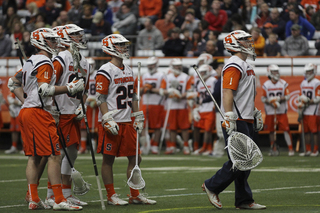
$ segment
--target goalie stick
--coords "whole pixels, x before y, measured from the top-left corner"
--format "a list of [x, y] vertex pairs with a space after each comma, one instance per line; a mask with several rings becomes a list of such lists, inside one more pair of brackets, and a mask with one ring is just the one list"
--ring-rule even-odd
[[[80, 100], [84, 116], [84, 119], [86, 126], [87, 133], [89, 137], [89, 143], [91, 154], [93, 164], [99, 193], [101, 204], [102, 211], [106, 209], [103, 198], [101, 185], [97, 168], [96, 161], [94, 153], [94, 151], [92, 143], [92, 138], [91, 133], [89, 129], [87, 118], [85, 110], [85, 107], [82, 95], [81, 96]], [[76, 48], [73, 42], [70, 46], [71, 52], [73, 59], [74, 64], [76, 61], [76, 66], [74, 66], [74, 70], [76, 71], [77, 78], [79, 78], [77, 69], [78, 70], [79, 69], [83, 77], [87, 76], [86, 75], [86, 73], [80, 65], [79, 58], [78, 58], [80, 53], [77, 47]]]

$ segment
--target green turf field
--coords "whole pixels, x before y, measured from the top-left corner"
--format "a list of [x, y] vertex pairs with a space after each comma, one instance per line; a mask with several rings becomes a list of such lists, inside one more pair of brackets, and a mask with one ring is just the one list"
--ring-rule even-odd
[[[182, 213], [201, 212], [237, 212], [246, 210], [236, 210], [234, 206], [234, 185], [232, 184], [219, 196], [223, 206], [223, 210], [218, 210], [211, 205], [201, 187], [204, 180], [212, 176], [222, 165], [228, 157], [216, 158], [205, 156], [184, 156], [179, 153], [175, 155], [144, 156], [141, 165], [142, 175], [146, 182], [146, 192], [149, 198], [157, 200], [157, 204], [152, 206], [141, 205], [113, 206], [106, 205], [106, 212], [141, 212], [145, 213], [158, 212]], [[320, 212], [319, 196], [320, 192], [320, 170], [319, 157], [301, 157], [297, 155], [289, 158], [284, 150], [279, 157], [269, 157], [265, 149], [264, 160], [259, 167], [253, 170], [249, 178], [249, 182], [256, 202], [267, 206], [267, 210], [259, 210], [265, 212]], [[6, 155], [0, 150], [0, 213], [23, 212], [30, 212], [24, 200], [27, 188], [25, 173], [27, 158], [19, 154]], [[98, 191], [90, 154], [80, 155], [75, 165], [76, 169], [83, 173], [84, 179], [92, 184], [92, 188], [88, 193], [80, 198], [90, 204], [81, 212], [102, 212]], [[126, 158], [117, 158], [114, 167], [115, 188], [120, 197], [128, 200], [129, 189], [126, 185], [125, 173], [127, 164]], [[44, 173], [39, 186], [39, 195], [44, 200], [46, 196], [47, 175]], [[101, 155], [96, 155], [98, 167], [100, 175]], [[103, 194], [107, 195], [104, 187]]]

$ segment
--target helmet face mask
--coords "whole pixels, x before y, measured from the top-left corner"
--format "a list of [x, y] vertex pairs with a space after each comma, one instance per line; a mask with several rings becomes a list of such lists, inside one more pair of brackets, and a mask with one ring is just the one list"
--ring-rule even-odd
[[199, 67], [199, 72], [202, 78], [205, 80], [209, 77], [211, 76], [211, 66], [207, 65], [208, 64], [204, 64]]
[[113, 34], [106, 36], [102, 41], [102, 50], [107, 54], [118, 57], [119, 58], [125, 59], [129, 59], [130, 58], [129, 51], [129, 41], [123, 36], [119, 34]]
[[52, 29], [46, 28], [41, 28], [31, 32], [31, 36], [30, 40], [31, 44], [37, 48], [45, 51], [53, 55], [56, 55], [58, 51], [58, 47], [57, 36]]
[[313, 63], [310, 63], [306, 64], [304, 68], [305, 76], [305, 77], [307, 81], [311, 81], [315, 76], [317, 71], [316, 68], [316, 67]]
[[147, 67], [150, 74], [152, 74], [156, 72], [158, 67], [158, 61], [159, 61], [157, 57], [149, 57], [147, 61]]
[[270, 65], [269, 65], [267, 70], [268, 74], [268, 77], [271, 81], [271, 79], [275, 81], [278, 81], [280, 79], [279, 68], [277, 65], [273, 64], [272, 64]]
[[60, 38], [60, 43], [65, 46], [68, 47], [73, 43], [77, 48], [82, 49], [87, 49], [87, 40], [83, 29], [74, 24], [69, 24], [58, 28], [56, 32], [57, 34]]

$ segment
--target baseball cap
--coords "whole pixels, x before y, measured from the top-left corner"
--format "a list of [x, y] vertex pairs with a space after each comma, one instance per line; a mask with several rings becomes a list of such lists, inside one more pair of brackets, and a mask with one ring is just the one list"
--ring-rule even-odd
[[95, 13], [93, 18], [92, 22], [95, 24], [99, 23], [103, 18], [103, 13], [99, 11]]
[[176, 27], [172, 29], [172, 32], [176, 33], [180, 33], [180, 29], [177, 27]]
[[270, 23], [265, 23], [263, 27], [266, 28], [273, 28], [273, 25]]
[[301, 26], [297, 24], [294, 24], [291, 26], [291, 30], [300, 30], [301, 28]]

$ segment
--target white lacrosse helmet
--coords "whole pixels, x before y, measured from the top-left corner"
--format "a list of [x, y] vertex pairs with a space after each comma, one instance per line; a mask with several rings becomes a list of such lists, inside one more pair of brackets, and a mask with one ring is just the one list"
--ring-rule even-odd
[[179, 75], [183, 70], [183, 68], [181, 59], [177, 58], [173, 58], [170, 64], [170, 66], [172, 71], [175, 75]]
[[224, 46], [227, 51], [231, 53], [233, 53], [240, 52], [249, 54], [249, 56], [251, 56], [253, 61], [255, 60], [256, 56], [254, 45], [254, 42], [252, 36], [244, 31], [240, 30], [236, 30], [228, 34], [224, 39]]
[[149, 57], [147, 60], [147, 65], [149, 73], [152, 74], [156, 72], [158, 67], [158, 63], [159, 59], [156, 57]]
[[87, 58], [87, 62], [89, 63], [90, 67], [90, 74], [92, 74], [95, 70], [95, 60], [92, 58]]
[[212, 74], [212, 67], [206, 64], [204, 64], [199, 67], [199, 72], [201, 76], [204, 80], [211, 76]]
[[57, 39], [58, 43], [57, 46], [60, 48], [66, 48], [64, 47], [66, 46], [62, 45], [60, 36], [58, 35], [58, 31], [62, 30], [64, 26], [57, 26], [51, 29], [56, 33], [59, 38]]
[[57, 40], [58, 36], [54, 33], [52, 29], [48, 28], [40, 28], [36, 30], [32, 32], [31, 31], [31, 36], [30, 40], [31, 44], [37, 48], [45, 51], [54, 55], [56, 55], [58, 51], [57, 44]]
[[[308, 81], [312, 80], [315, 76], [317, 72], [316, 67], [316, 65], [312, 63], [307, 63], [309, 64], [306, 64], [304, 68], [305, 76], [306, 80]], [[311, 71], [312, 71], [312, 73], [308, 72]]]
[[274, 81], [278, 81], [280, 78], [279, 68], [278, 65], [274, 64], [272, 64], [268, 66], [267, 70], [268, 74], [268, 78], [271, 79], [276, 80]]
[[61, 40], [60, 39], [61, 44], [66, 45], [64, 46], [68, 47], [72, 44], [71, 43], [75, 44], [76, 47], [80, 49], [87, 49], [87, 40], [83, 29], [78, 26], [74, 24], [68, 24], [64, 26], [59, 30], [57, 31], [57, 35], [59, 36]]
[[208, 64], [208, 65], [212, 63], [213, 62], [213, 58], [211, 54], [205, 53], [201, 54], [197, 59], [197, 65], [200, 66], [203, 64]]
[[129, 51], [129, 40], [128, 40], [123, 36], [119, 34], [111, 34], [102, 39], [102, 50], [107, 54], [108, 54], [124, 59], [128, 59], [130, 58]]

